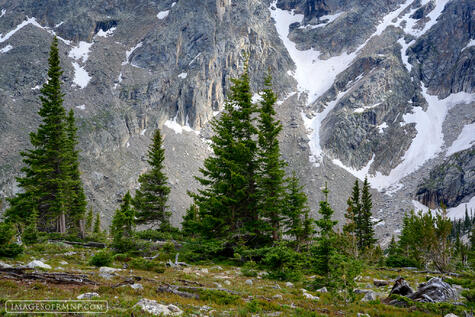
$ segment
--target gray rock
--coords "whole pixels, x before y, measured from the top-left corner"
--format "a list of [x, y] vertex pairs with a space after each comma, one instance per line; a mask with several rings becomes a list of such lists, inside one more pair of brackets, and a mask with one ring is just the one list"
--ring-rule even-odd
[[362, 299], [363, 302], [376, 300], [377, 298], [375, 292], [371, 291], [369, 293], [368, 291]]
[[247, 279], [245, 282], [246, 285], [253, 285], [253, 281], [251, 279]]
[[171, 304], [169, 305], [163, 305], [158, 303], [154, 300], [150, 300], [145, 298], [143, 298], [134, 306], [136, 306], [140, 307], [143, 311], [147, 312], [155, 316], [178, 316], [183, 314], [182, 310], [176, 306]]
[[294, 284], [290, 282], [286, 282], [285, 286], [289, 288], [293, 288], [294, 286]]
[[48, 269], [52, 269], [52, 267], [50, 265], [46, 264], [41, 261], [37, 260], [33, 260], [24, 267], [31, 268], [39, 268]]
[[373, 282], [374, 285], [378, 287], [386, 286], [389, 285], [389, 281], [383, 280], [374, 279]]
[[107, 267], [103, 266], [105, 267], [100, 267], [99, 270], [100, 273], [114, 273], [120, 271], [122, 271], [122, 269]]
[[130, 287], [133, 289], [138, 290], [142, 290], [144, 289], [142, 284], [138, 283], [133, 283], [135, 284], [131, 284]]
[[89, 292], [89, 293], [80, 294], [77, 298], [78, 300], [89, 299], [96, 297], [100, 297], [101, 296], [97, 293], [93, 292]]
[[282, 300], [283, 298], [283, 296], [279, 294], [277, 294], [273, 296], [273, 300], [274, 299]]
[[316, 291], [322, 293], [327, 293], [328, 291], [326, 287], [323, 287], [319, 289]]
[[413, 289], [412, 289], [406, 281], [402, 278], [398, 278], [395, 282], [395, 283], [390, 292], [389, 296], [393, 294], [404, 296], [408, 296], [414, 293]]
[[12, 268], [13, 266], [2, 261], [0, 261], [0, 268], [5, 268], [3, 269], [8, 268]]
[[455, 289], [451, 287], [448, 283], [444, 282], [441, 278], [435, 277], [425, 283], [421, 284], [417, 291], [408, 297], [414, 300], [421, 302], [445, 302], [452, 301], [457, 299], [457, 294]]

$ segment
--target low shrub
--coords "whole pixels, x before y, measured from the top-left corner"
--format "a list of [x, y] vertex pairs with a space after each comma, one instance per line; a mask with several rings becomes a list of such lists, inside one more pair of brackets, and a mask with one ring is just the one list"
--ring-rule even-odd
[[251, 261], [246, 262], [244, 266], [242, 267], [241, 271], [244, 276], [251, 277], [257, 277], [258, 275], [258, 268], [257, 263], [251, 260]]
[[147, 271], [152, 271], [158, 273], [164, 273], [165, 271], [165, 267], [163, 264], [156, 261], [144, 259], [142, 258], [133, 258], [133, 259], [129, 261], [129, 266], [134, 269], [137, 269]]
[[111, 252], [107, 250], [103, 250], [98, 252], [90, 259], [89, 264], [92, 265], [99, 267], [104, 266], [109, 266], [113, 261], [113, 257]]

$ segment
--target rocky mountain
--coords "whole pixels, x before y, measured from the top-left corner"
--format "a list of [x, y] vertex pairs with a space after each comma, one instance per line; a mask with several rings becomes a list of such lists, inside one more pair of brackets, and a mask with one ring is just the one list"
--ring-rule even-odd
[[[270, 68], [279, 97], [278, 112], [285, 127], [281, 137], [284, 158], [289, 162], [289, 170], [296, 170], [306, 187], [312, 208], [316, 210], [322, 184], [326, 181], [331, 190], [330, 201], [342, 220], [347, 197], [355, 178], [368, 176], [374, 191], [374, 217], [382, 220], [377, 228], [379, 236], [387, 239], [399, 227], [403, 212], [420, 205], [416, 199], [434, 208], [440, 198], [454, 208], [468, 202], [474, 205], [473, 154], [475, 135], [474, 59], [475, 47], [475, 3], [469, 0], [206, 0], [196, 2], [181, 0], [110, 0], [57, 2], [50, 0], [0, 0], [0, 197], [8, 197], [18, 191], [14, 177], [19, 175], [22, 164], [18, 151], [29, 147], [28, 133], [38, 126], [39, 87], [45, 82], [48, 50], [53, 34], [59, 37], [64, 78], [65, 106], [74, 109], [78, 118], [83, 178], [90, 204], [101, 212], [106, 224], [124, 192], [137, 186], [137, 176], [147, 168], [144, 158], [154, 128], [161, 127], [165, 136], [167, 170], [172, 188], [170, 204], [174, 222], [178, 224], [190, 201], [185, 191], [196, 189], [195, 175], [209, 151], [209, 122], [222, 108], [230, 81], [242, 68], [244, 54], [249, 54], [251, 79], [256, 93], [262, 88], [264, 74]], [[455, 169], [440, 167], [457, 161]]]

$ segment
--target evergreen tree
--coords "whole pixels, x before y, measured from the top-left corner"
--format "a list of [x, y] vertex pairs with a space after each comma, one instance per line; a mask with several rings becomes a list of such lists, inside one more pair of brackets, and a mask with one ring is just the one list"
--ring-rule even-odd
[[[360, 192], [359, 183], [356, 179], [355, 181], [350, 198], [348, 200], [348, 210], [349, 210], [345, 216], [348, 219], [352, 220], [354, 222], [349, 224], [351, 225], [345, 228], [349, 234], [352, 234], [355, 238], [358, 249], [361, 249], [361, 243], [364, 234], [363, 230], [362, 215], [361, 209], [362, 209], [360, 198]], [[350, 228], [353, 232], [349, 232]], [[357, 253], [357, 251], [354, 252]]]
[[366, 176], [365, 178], [361, 194], [361, 206], [358, 223], [361, 226], [360, 229], [361, 234], [359, 242], [359, 246], [360, 250], [368, 249], [372, 248], [377, 240], [374, 236], [375, 236], [373, 225], [371, 208], [372, 210], [372, 196], [369, 190], [369, 183]]
[[272, 241], [280, 240], [281, 236], [282, 207], [284, 194], [285, 190], [284, 185], [284, 169], [285, 163], [281, 158], [278, 136], [282, 128], [281, 122], [275, 119], [276, 113], [274, 109], [274, 105], [277, 99], [271, 87], [272, 78], [269, 73], [265, 80], [265, 88], [261, 94], [262, 98], [258, 124], [258, 141], [259, 149], [258, 154], [259, 166], [259, 171], [257, 180], [258, 188], [258, 214], [269, 220]]
[[316, 245], [312, 251], [314, 258], [315, 266], [315, 270], [318, 274], [326, 276], [329, 272], [329, 264], [330, 258], [335, 251], [335, 236], [334, 227], [338, 222], [331, 219], [334, 212], [328, 202], [328, 193], [329, 193], [326, 183], [325, 187], [322, 191], [324, 195], [324, 200], [320, 201], [320, 207], [318, 212], [321, 216], [321, 218], [315, 221], [319, 234]]
[[302, 188], [299, 184], [298, 178], [296, 176], [294, 171], [291, 178], [289, 178], [287, 188], [287, 193], [285, 197], [285, 204], [283, 210], [284, 219], [283, 222], [285, 229], [284, 233], [294, 239], [296, 243], [296, 251], [300, 250], [301, 246], [310, 239], [313, 232], [313, 228], [312, 221], [309, 216], [309, 209], [307, 205], [307, 196], [302, 190]]
[[151, 170], [139, 176], [140, 187], [136, 192], [133, 204], [137, 212], [137, 224], [151, 224], [165, 230], [169, 230], [170, 226], [170, 218], [171, 214], [167, 209], [167, 204], [168, 196], [170, 192], [170, 188], [167, 183], [167, 177], [163, 171], [164, 167], [164, 150], [162, 146], [162, 137], [159, 129], [156, 129], [153, 138], [152, 143], [149, 148], [147, 161], [151, 167]]
[[86, 218], [86, 232], [92, 232], [93, 230], [93, 212], [92, 208], [89, 208]]
[[101, 234], [101, 226], [100, 217], [99, 213], [96, 213], [96, 216], [94, 226], [93, 233], [96, 235]]
[[132, 237], [134, 232], [135, 226], [135, 221], [136, 213], [132, 206], [132, 197], [128, 191], [123, 198], [120, 208], [116, 210], [110, 227], [110, 233], [113, 238], [112, 247], [119, 252], [126, 252], [131, 250], [135, 248], [135, 243]]
[[40, 100], [42, 104], [39, 114], [43, 120], [37, 131], [30, 133], [30, 141], [34, 148], [21, 153], [26, 166], [21, 169], [25, 176], [17, 177], [18, 186], [24, 190], [14, 198], [9, 199], [10, 207], [6, 212], [7, 219], [17, 222], [24, 222], [36, 207], [38, 212], [42, 230], [52, 230], [56, 220], [58, 231], [65, 231], [64, 221], [65, 203], [64, 191], [66, 180], [65, 156], [66, 132], [65, 111], [63, 105], [63, 96], [60, 85], [60, 76], [62, 75], [56, 37], [51, 46], [49, 61], [48, 80], [42, 87]]
[[199, 233], [205, 238], [225, 240], [233, 243], [259, 244], [260, 229], [263, 225], [259, 220], [259, 215], [255, 212], [257, 207], [256, 190], [256, 180], [257, 162], [256, 157], [257, 145], [254, 139], [257, 131], [253, 124], [253, 114], [257, 111], [251, 100], [252, 96], [250, 88], [247, 62], [244, 72], [238, 79], [231, 80], [233, 84], [225, 104], [225, 108], [219, 118], [211, 122], [212, 128], [215, 133], [211, 140], [211, 147], [214, 153], [204, 161], [204, 167], [200, 169], [202, 177], [195, 177], [203, 187], [196, 193], [190, 193], [199, 211], [200, 226]]
[[346, 238], [349, 243], [349, 251], [354, 257], [358, 257], [358, 248], [356, 232], [357, 232], [357, 227], [356, 223], [357, 219], [357, 214], [355, 214], [355, 207], [354, 209], [355, 203], [354, 205], [353, 201], [351, 196], [347, 201], [347, 208], [346, 212], [343, 216], [347, 219], [345, 224], [343, 227], [343, 232]]
[[38, 230], [43, 231], [57, 231], [64, 234], [69, 226], [71, 232], [77, 232], [80, 227], [79, 221], [83, 218], [86, 204], [79, 171], [78, 158], [78, 152], [74, 149], [77, 144], [76, 130], [73, 112], [66, 116], [66, 112], [63, 106], [63, 95], [61, 91], [61, 79], [62, 71], [60, 65], [57, 37], [55, 37], [51, 45], [49, 60], [48, 81], [42, 86], [40, 99], [42, 104], [39, 113], [42, 121], [36, 132], [30, 132], [30, 142], [34, 148], [20, 153], [26, 166], [22, 168], [23, 176], [17, 178], [18, 185], [23, 191], [9, 200], [11, 206], [7, 210], [5, 216], [10, 221], [24, 223], [29, 218], [34, 210], [38, 213]]
[[30, 215], [27, 226], [23, 232], [22, 237], [22, 241], [26, 244], [33, 244], [37, 242], [38, 242], [38, 231], [37, 227], [38, 219], [38, 214], [35, 207]]
[[66, 134], [67, 137], [65, 147], [65, 162], [67, 177], [67, 182], [65, 188], [65, 199], [66, 197], [65, 206], [67, 219], [71, 233], [79, 233], [81, 226], [79, 222], [83, 220], [86, 210], [86, 197], [84, 193], [82, 181], [80, 177], [78, 154], [76, 147], [78, 143], [77, 138], [77, 128], [75, 122], [74, 114], [73, 110], [70, 110], [67, 117]]
[[192, 204], [187, 210], [182, 222], [182, 231], [185, 235], [193, 238], [196, 237], [197, 233], [199, 232], [200, 224], [198, 209], [196, 205]]
[[114, 238], [126, 238], [131, 237], [134, 231], [135, 225], [135, 221], [136, 213], [132, 206], [132, 197], [128, 191], [123, 198], [120, 208], [116, 210], [112, 222], [110, 230], [111, 234]]

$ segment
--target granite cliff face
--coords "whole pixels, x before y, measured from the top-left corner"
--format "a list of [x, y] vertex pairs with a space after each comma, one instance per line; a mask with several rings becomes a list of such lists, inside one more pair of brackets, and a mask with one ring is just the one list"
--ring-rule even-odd
[[[442, 197], [453, 205], [471, 200], [474, 183], [437, 181], [436, 194], [421, 194], [423, 178], [438, 178], [430, 171], [445, 161], [447, 152], [473, 151], [475, 111], [473, 65], [475, 30], [473, 1], [465, 0], [277, 0], [206, 0], [195, 2], [185, 0], [119, 1], [72, 1], [59, 4], [55, 1], [22, 1], [0, 0], [0, 196], [9, 197], [18, 190], [14, 180], [22, 165], [18, 152], [29, 146], [28, 133], [38, 126], [38, 87], [45, 81], [48, 50], [53, 34], [59, 35], [64, 78], [65, 106], [74, 109], [78, 118], [83, 178], [90, 204], [102, 213], [106, 224], [124, 191], [137, 187], [137, 176], [147, 168], [144, 157], [153, 129], [162, 127], [165, 137], [167, 171], [172, 186], [171, 205], [174, 223], [178, 223], [190, 202], [185, 192], [198, 186], [193, 179], [209, 151], [206, 141], [210, 135], [208, 123], [222, 108], [230, 81], [242, 68], [243, 54], [249, 54], [251, 79], [256, 94], [262, 86], [264, 74], [270, 68], [279, 97], [278, 112], [283, 124], [282, 143], [283, 156], [302, 178], [314, 209], [320, 196], [320, 186], [327, 180], [332, 191], [330, 198], [341, 220], [346, 198], [355, 177], [369, 176], [375, 200], [374, 217], [385, 221], [378, 228], [381, 238], [398, 228], [403, 211], [413, 207], [413, 199], [431, 203]], [[463, 175], [473, 174], [473, 165], [459, 164]]]

